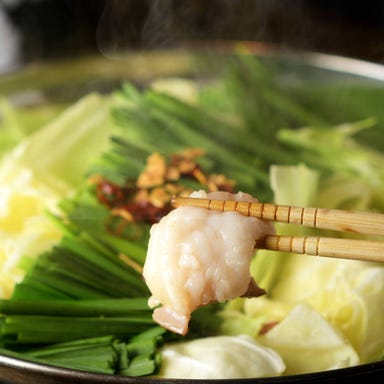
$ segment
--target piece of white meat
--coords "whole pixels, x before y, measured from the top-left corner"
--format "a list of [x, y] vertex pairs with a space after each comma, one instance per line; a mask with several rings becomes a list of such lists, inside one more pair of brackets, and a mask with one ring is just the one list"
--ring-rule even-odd
[[[144, 279], [152, 294], [148, 305], [154, 309], [153, 319], [165, 328], [183, 335], [187, 333], [191, 314], [195, 309], [213, 302], [223, 302], [241, 296], [260, 296], [266, 292], [257, 286], [250, 274], [250, 263], [255, 251], [255, 244], [257, 240], [275, 232], [271, 222], [243, 215], [237, 212], [221, 212], [200, 208], [187, 206], [178, 208], [172, 211], [151, 228], [147, 254], [143, 272]], [[257, 200], [248, 194], [240, 192], [236, 194], [225, 192], [213, 192], [208, 194], [203, 191], [192, 192], [191, 197], [256, 202]]]

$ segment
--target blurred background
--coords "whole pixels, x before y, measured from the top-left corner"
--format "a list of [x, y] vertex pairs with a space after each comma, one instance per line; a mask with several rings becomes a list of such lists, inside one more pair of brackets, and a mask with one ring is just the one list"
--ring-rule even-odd
[[285, 49], [307, 50], [353, 57], [376, 62], [384, 63], [384, 0], [349, 1], [331, 0], [136, 0], [0, 0], [0, 73], [10, 71], [24, 64], [45, 59], [56, 59], [84, 54], [99, 54], [112, 58], [118, 57], [119, 52], [132, 49], [165, 48], [183, 45], [186, 41], [217, 40], [247, 40], [269, 42]]

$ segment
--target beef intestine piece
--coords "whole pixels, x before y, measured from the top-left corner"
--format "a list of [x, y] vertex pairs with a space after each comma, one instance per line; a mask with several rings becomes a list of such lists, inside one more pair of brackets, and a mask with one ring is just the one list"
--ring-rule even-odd
[[[151, 228], [147, 254], [143, 272], [144, 278], [152, 294], [148, 302], [150, 307], [154, 308], [153, 319], [162, 326], [172, 331], [183, 335], [187, 333], [191, 314], [195, 309], [213, 302], [223, 302], [241, 296], [258, 296], [265, 293], [253, 280], [250, 274], [250, 264], [255, 251], [255, 244], [257, 240], [275, 232], [272, 222], [242, 215], [237, 212], [222, 212], [186, 206], [172, 211]], [[233, 194], [226, 192], [211, 192], [198, 191], [192, 193], [190, 197], [257, 202], [251, 195], [240, 192]]]

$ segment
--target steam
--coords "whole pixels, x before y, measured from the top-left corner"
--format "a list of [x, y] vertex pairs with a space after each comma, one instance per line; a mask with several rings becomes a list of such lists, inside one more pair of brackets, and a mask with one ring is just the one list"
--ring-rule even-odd
[[172, 38], [172, 0], [154, 0], [149, 10], [149, 14], [144, 26], [142, 33], [142, 44], [148, 48], [157, 48], [171, 45], [174, 39], [174, 35]]
[[20, 35], [18, 31], [11, 22], [8, 17], [6, 13], [0, 5], [0, 53], [1, 51], [0, 60], [0, 74], [7, 72], [15, 68], [20, 64], [21, 58], [20, 50], [21, 46], [21, 40]]
[[310, 11], [303, 1], [293, 2], [289, 0], [173, 0], [106, 0], [105, 8], [99, 22], [97, 33], [97, 41], [98, 47], [102, 54], [109, 58], [118, 58], [130, 51], [148, 50], [178, 47], [182, 47], [186, 42], [229, 41], [237, 41], [242, 40], [272, 43], [281, 47], [298, 46], [310, 48], [312, 39], [323, 32], [321, 28], [311, 28], [314, 26]]
[[133, 50], [152, 49], [164, 48], [172, 45], [175, 40], [175, 35], [172, 26], [172, 0], [155, 0], [149, 1], [141, 0], [131, 1], [107, 0], [105, 8], [99, 22], [97, 30], [97, 41], [98, 47], [101, 53], [108, 58], [117, 59], [128, 52]]

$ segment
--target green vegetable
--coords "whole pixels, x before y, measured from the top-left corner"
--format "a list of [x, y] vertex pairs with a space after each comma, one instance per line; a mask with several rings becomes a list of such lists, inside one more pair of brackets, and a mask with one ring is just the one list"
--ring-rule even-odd
[[[279, 139], [295, 148], [303, 161], [310, 166], [331, 175], [331, 182], [327, 183], [332, 187], [338, 183], [341, 191], [333, 190], [335, 202], [325, 201], [320, 201], [320, 204], [348, 209], [373, 210], [383, 210], [384, 204], [382, 191], [384, 187], [384, 174], [382, 165], [384, 160], [382, 153], [357, 142], [354, 138], [359, 132], [368, 128], [372, 128], [376, 121], [372, 118], [351, 124], [345, 124], [334, 127], [319, 129], [309, 127], [294, 131], [290, 130], [281, 130], [278, 135]], [[356, 185], [354, 189], [344, 188], [342, 184], [348, 185], [353, 180]], [[365, 193], [361, 194], [361, 187], [356, 189], [358, 183], [366, 187]], [[360, 204], [362, 198], [367, 202], [364, 206]], [[354, 196], [354, 191], [360, 191]]]
[[132, 311], [141, 315], [146, 315], [149, 310], [146, 299], [142, 297], [136, 298], [111, 298], [99, 300], [47, 300], [0, 300], [0, 312], [3, 314], [9, 314], [20, 315], [27, 314], [31, 315], [66, 316], [103, 316], [107, 317], [112, 316], [123, 316], [128, 314]]
[[44, 125], [55, 118], [64, 108], [64, 106], [59, 104], [47, 105], [46, 104], [35, 107], [18, 108], [11, 104], [5, 97], [0, 100], [0, 157], [1, 157], [16, 146], [20, 141], [41, 128]]
[[114, 336], [107, 336], [79, 339], [74, 341], [52, 344], [42, 347], [31, 349], [24, 349], [20, 352], [11, 351], [8, 349], [0, 349], [0, 353], [9, 356], [25, 360], [67, 368], [87, 371], [91, 371], [97, 373], [142, 376], [156, 372], [159, 368], [160, 362], [158, 350], [161, 345], [162, 336], [165, 331], [159, 327], [152, 327], [147, 331], [137, 334], [133, 337], [124, 341], [119, 339]]
[[[41, 254], [15, 289], [11, 298], [0, 302], [0, 341], [10, 352], [62, 366], [121, 375], [151, 375], [158, 371], [161, 361], [160, 346], [164, 343], [183, 340], [155, 326], [146, 303], [149, 293], [139, 270], [144, 263], [150, 224], [123, 222], [98, 200], [95, 186], [84, 177], [96, 175], [121, 186], [129, 180], [135, 180], [144, 167], [146, 158], [155, 151], [167, 157], [190, 147], [201, 147], [207, 152], [198, 163], [208, 173], [220, 173], [237, 181], [236, 189], [254, 194], [262, 201], [302, 205], [319, 204], [382, 210], [382, 155], [364, 144], [358, 146], [352, 135], [367, 142], [378, 136], [384, 117], [375, 104], [363, 107], [357, 104], [362, 94], [370, 100], [383, 90], [354, 87], [350, 99], [340, 89], [340, 84], [305, 83], [304, 87], [285, 82], [252, 56], [240, 54], [226, 70], [223, 76], [194, 91], [194, 98], [179, 98], [165, 87], [141, 89], [128, 83], [115, 93], [106, 97], [94, 94], [85, 97], [52, 122], [29, 136], [20, 145], [19, 165], [32, 168], [37, 178], [62, 194], [72, 191], [71, 195], [60, 199], [58, 210], [47, 215], [62, 234], [61, 241]], [[303, 281], [294, 271], [310, 271], [312, 259], [303, 270], [300, 262], [289, 254], [258, 252], [252, 265], [252, 272], [259, 284], [268, 289], [268, 296], [257, 301], [239, 299], [225, 305], [214, 305], [202, 308], [193, 314], [189, 339], [224, 332], [231, 334], [246, 332], [257, 338], [264, 327], [283, 321], [296, 303], [288, 299], [298, 294]], [[371, 361], [382, 353], [380, 304], [383, 289], [374, 290], [368, 283], [370, 273], [383, 282], [381, 266], [350, 272], [362, 284], [357, 287], [347, 279], [336, 304], [329, 292], [320, 292], [318, 283], [329, 288], [322, 273], [317, 280], [305, 275], [320, 294], [309, 297], [318, 312], [328, 310], [325, 329], [340, 328], [346, 338], [348, 357], [359, 355], [360, 361]], [[195, 181], [181, 181], [196, 190], [205, 186]], [[346, 307], [355, 317], [349, 322], [341, 315]], [[346, 102], [332, 104], [329, 99], [335, 95]], [[4, 148], [24, 137], [16, 134]], [[364, 320], [371, 326], [369, 332], [363, 331]], [[348, 303], [341, 310], [339, 302]], [[278, 230], [284, 232], [286, 228], [279, 225]], [[359, 186], [357, 194], [351, 186]]]
[[101, 153], [108, 148], [108, 139], [112, 132], [113, 127], [109, 118], [109, 109], [112, 103], [111, 98], [105, 98], [95, 94], [89, 94], [64, 112], [57, 118], [27, 138], [22, 144], [22, 153], [19, 159], [20, 164], [32, 168], [39, 179], [51, 186], [61, 189], [61, 185], [65, 189], [64, 183], [71, 188], [82, 182], [89, 167]]

